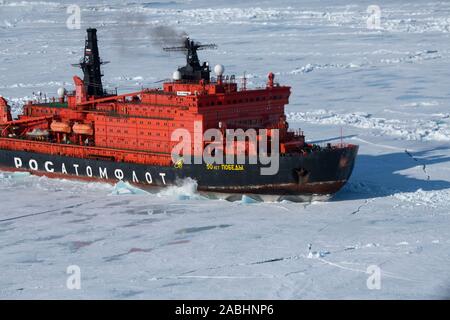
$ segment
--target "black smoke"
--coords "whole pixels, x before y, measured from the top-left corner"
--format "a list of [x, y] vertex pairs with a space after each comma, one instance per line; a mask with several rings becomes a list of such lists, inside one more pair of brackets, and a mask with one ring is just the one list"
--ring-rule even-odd
[[150, 32], [151, 40], [152, 44], [156, 46], [161, 48], [168, 47], [174, 47], [183, 46], [184, 42], [188, 35], [185, 31], [179, 30], [173, 27], [169, 26], [160, 25], [158, 26], [154, 26], [150, 28]]

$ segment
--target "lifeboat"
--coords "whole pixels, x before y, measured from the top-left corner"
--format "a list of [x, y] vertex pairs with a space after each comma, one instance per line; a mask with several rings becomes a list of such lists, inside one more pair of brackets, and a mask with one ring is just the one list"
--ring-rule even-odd
[[53, 121], [50, 127], [52, 131], [60, 133], [69, 133], [71, 132], [71, 128], [69, 124], [65, 122], [55, 121]]
[[73, 126], [73, 131], [75, 134], [82, 135], [93, 135], [93, 129], [92, 125], [88, 124], [87, 124], [78, 123]]

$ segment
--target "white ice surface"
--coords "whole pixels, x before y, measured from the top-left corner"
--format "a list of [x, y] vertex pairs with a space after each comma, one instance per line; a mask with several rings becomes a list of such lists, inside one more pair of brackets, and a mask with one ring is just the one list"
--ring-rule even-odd
[[[102, 59], [112, 62], [103, 68], [107, 86], [122, 92], [157, 85], [156, 81], [168, 78], [184, 58], [176, 54], [166, 54], [152, 44], [151, 30], [154, 25], [171, 25], [201, 41], [218, 43], [219, 50], [201, 52], [201, 59], [225, 65], [227, 73], [247, 74], [249, 87], [264, 85], [267, 73], [273, 70], [277, 81], [292, 86], [292, 96], [287, 111], [291, 127], [303, 129], [309, 140], [318, 142], [339, 141], [342, 128], [345, 141], [360, 144], [360, 152], [351, 182], [329, 202], [297, 203], [255, 203], [249, 199], [238, 202], [207, 200], [196, 194], [194, 182], [156, 193], [141, 193], [128, 186], [58, 180], [6, 173], [0, 174], [0, 298], [313, 298], [403, 298], [450, 298], [450, 88], [450, 3], [445, 1], [375, 1], [382, 9], [381, 31], [366, 29], [367, 7], [374, 1], [261, 1], [244, 4], [239, 1], [108, 1], [76, 1], [82, 7], [82, 30], [68, 30], [65, 26], [67, 5], [74, 1], [19, 1], [1, 0], [0, 5], [0, 94], [9, 99], [16, 113], [34, 91], [55, 95], [58, 87], [72, 88], [71, 77], [80, 71], [69, 66], [80, 59], [86, 27], [98, 27]], [[70, 264], [81, 267], [81, 290], [68, 290], [66, 269]], [[382, 269], [381, 290], [369, 290], [366, 285], [369, 265], [377, 265]]]

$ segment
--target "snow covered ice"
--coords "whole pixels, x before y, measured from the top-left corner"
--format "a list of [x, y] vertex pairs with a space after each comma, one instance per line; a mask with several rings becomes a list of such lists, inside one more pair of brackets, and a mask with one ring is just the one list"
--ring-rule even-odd
[[[16, 114], [26, 100], [39, 91], [53, 97], [60, 86], [72, 89], [71, 77], [80, 71], [70, 66], [81, 58], [86, 27], [98, 27], [100, 55], [110, 63], [103, 68], [105, 84], [122, 92], [159, 85], [158, 81], [169, 78], [175, 68], [183, 63], [183, 56], [165, 53], [152, 43], [151, 28], [160, 25], [172, 26], [205, 43], [216, 42], [220, 49], [201, 53], [200, 59], [225, 65], [228, 72], [241, 76], [246, 71], [250, 87], [264, 85], [268, 71], [275, 72], [277, 82], [292, 86], [292, 95], [286, 111], [291, 127], [304, 130], [308, 140], [322, 144], [339, 141], [342, 127], [345, 142], [360, 144], [360, 153], [350, 183], [330, 201], [306, 203], [277, 202], [263, 203], [247, 198], [240, 201], [209, 200], [195, 193], [195, 181], [161, 192], [142, 192], [126, 184], [112, 185], [52, 179], [4, 172], [0, 174], [0, 298], [273, 298], [277, 299], [358, 298], [416, 299], [414, 298], [450, 298], [450, 3], [443, 1], [395, 0], [375, 2], [382, 10], [380, 30], [367, 30], [367, 8], [373, 2], [352, 0], [324, 1], [210, 1], [75, 1], [81, 8], [81, 30], [66, 29], [67, 7], [72, 1], [25, 1], [3, 0], [0, 4], [0, 94], [10, 101]], [[68, 290], [66, 268], [75, 264], [81, 269], [81, 290]], [[369, 266], [378, 266], [381, 271], [381, 289], [372, 291], [367, 286]]]

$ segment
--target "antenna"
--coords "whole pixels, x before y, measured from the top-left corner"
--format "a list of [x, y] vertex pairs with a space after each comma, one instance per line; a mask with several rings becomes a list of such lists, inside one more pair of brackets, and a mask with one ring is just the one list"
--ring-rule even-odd
[[169, 52], [185, 52], [186, 56], [186, 66], [178, 69], [181, 74], [181, 80], [201, 80], [210, 81], [210, 70], [209, 65], [205, 62], [201, 65], [197, 52], [199, 50], [214, 49], [218, 48], [216, 44], [201, 44], [192, 40], [187, 36], [184, 41], [184, 45], [177, 47], [167, 47], [163, 48], [164, 51]]
[[196, 66], [200, 67], [200, 64], [197, 53], [198, 50], [212, 49], [216, 49], [218, 45], [214, 44], [205, 44], [203, 45], [197, 42], [192, 41], [189, 37], [186, 37], [186, 38], [184, 42], [184, 46], [174, 47], [169, 47], [163, 48], [164, 51], [169, 52], [186, 52], [187, 65]]
[[163, 50], [168, 52], [175, 51], [186, 51], [193, 50], [197, 51], [198, 50], [213, 49], [217, 49], [217, 45], [215, 44], [201, 44], [192, 40], [188, 37], [186, 37], [184, 41], [184, 45], [183, 46], [173, 47], [164, 47]]

